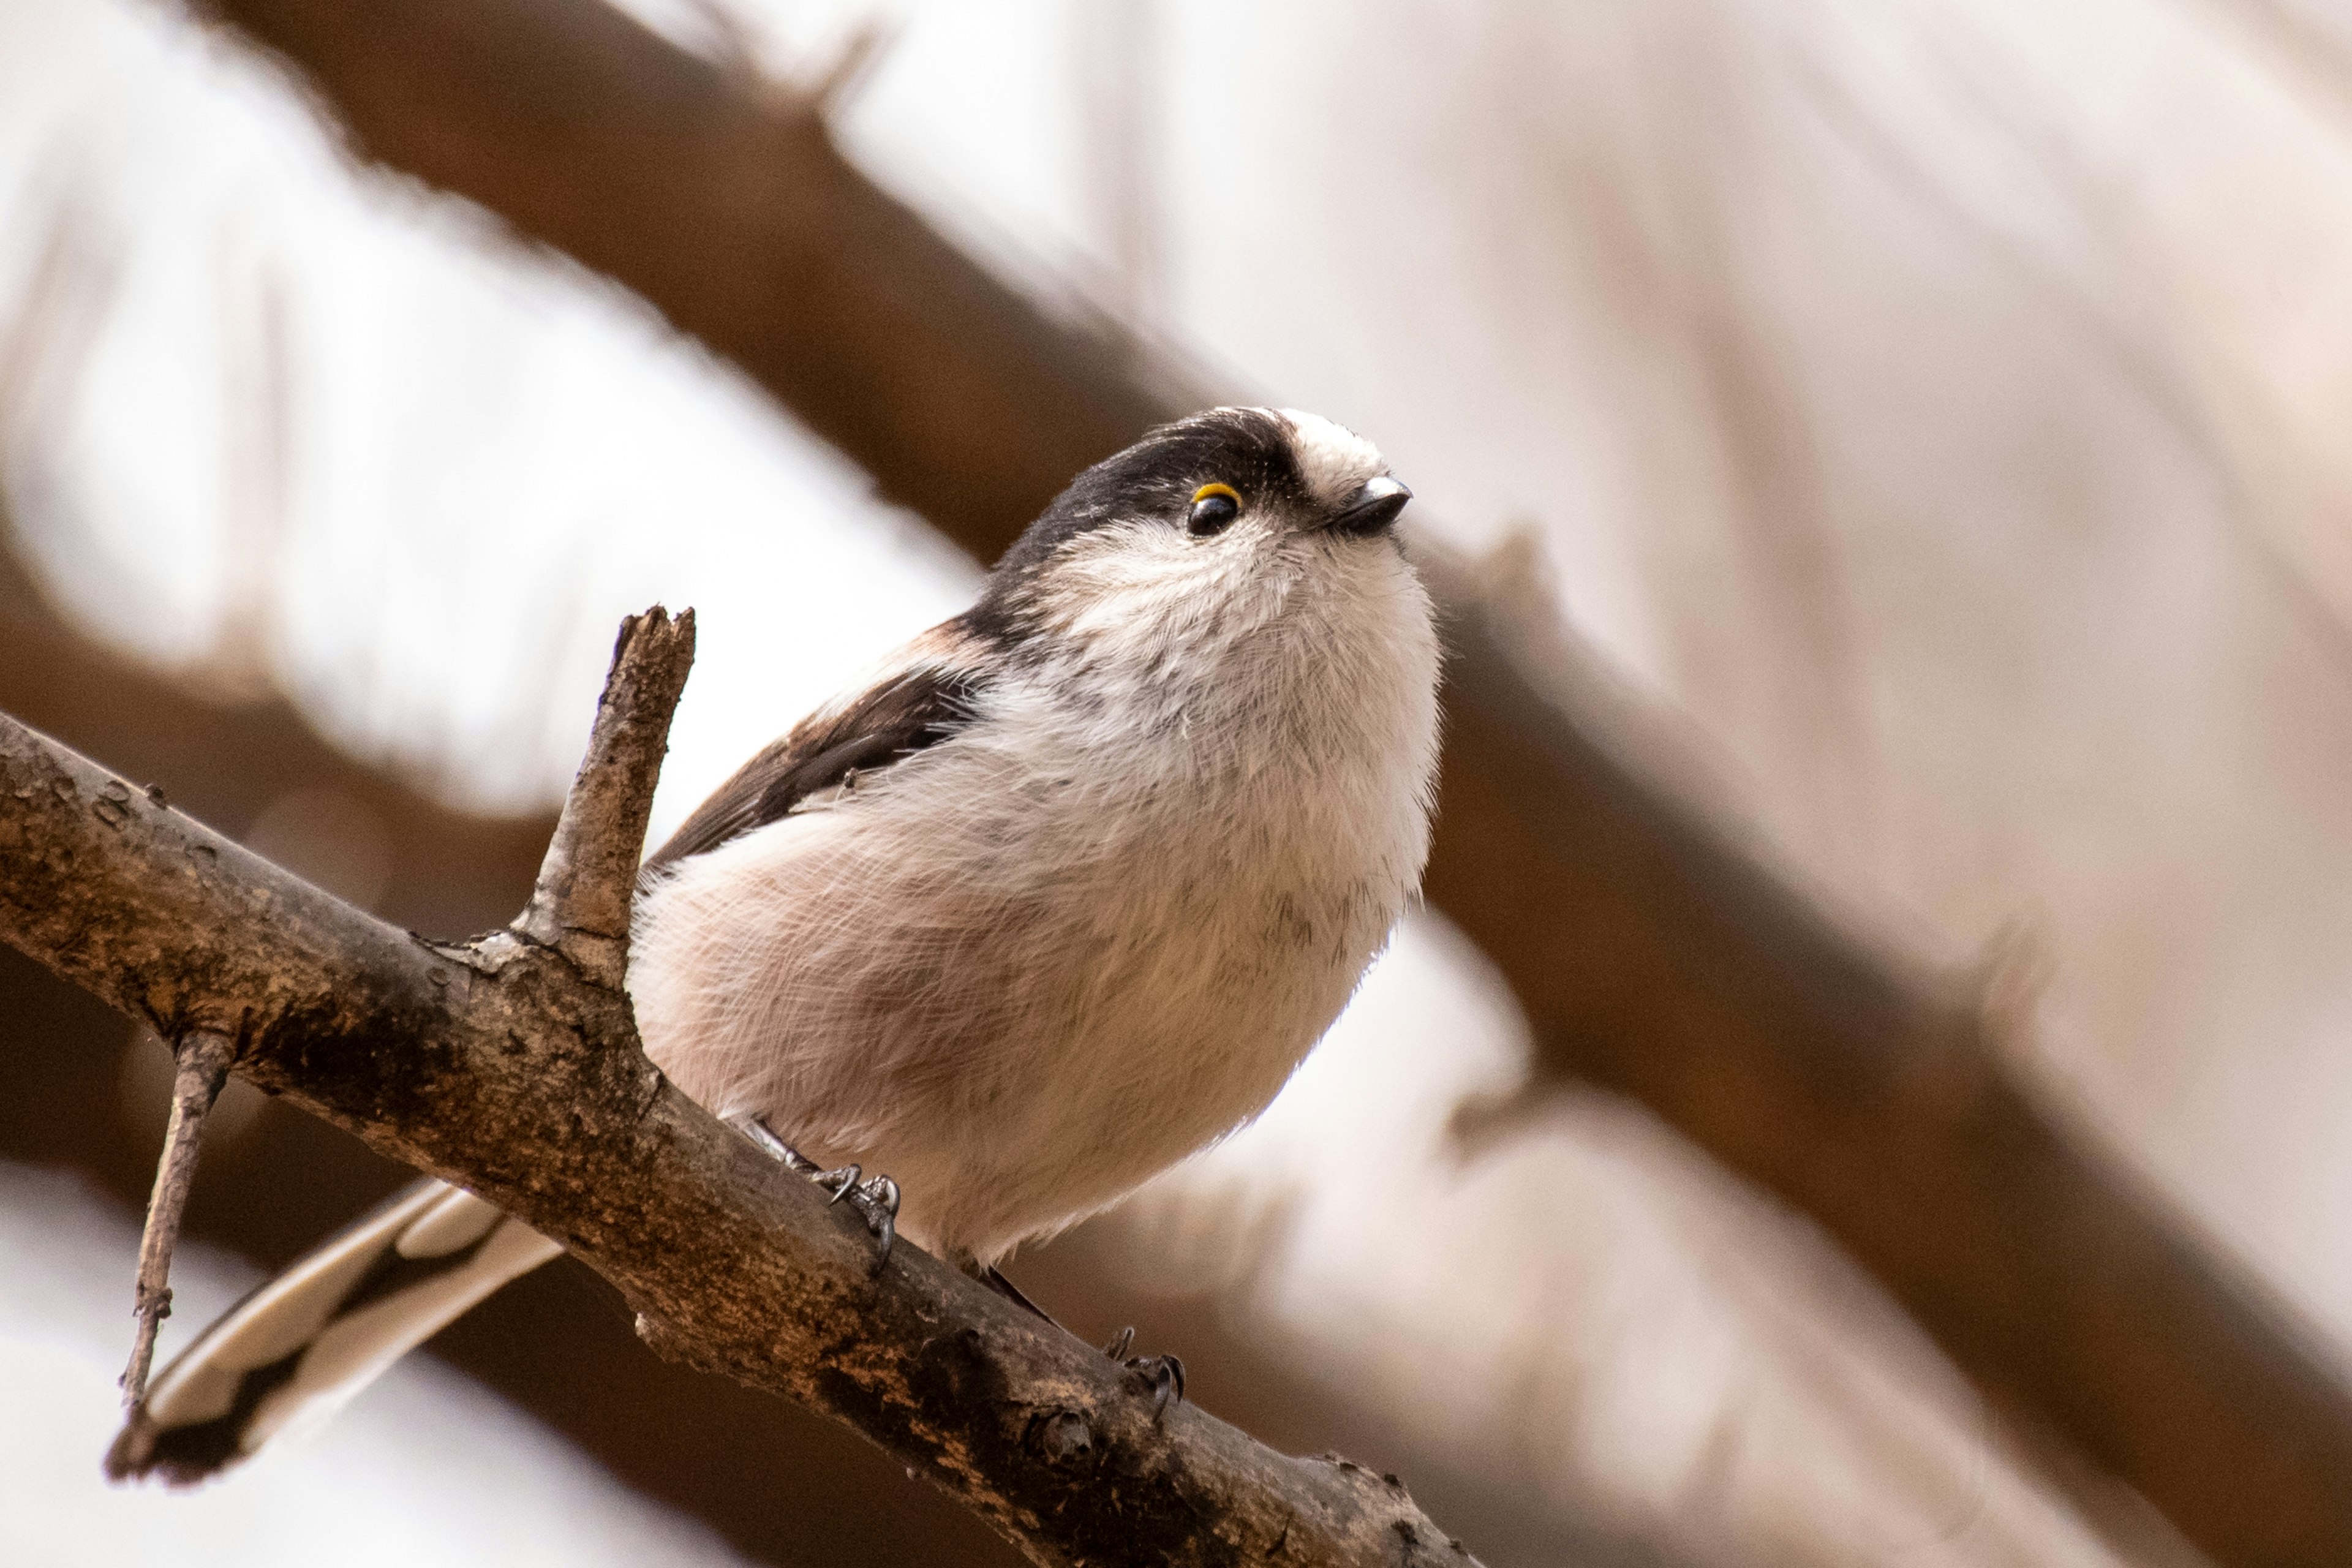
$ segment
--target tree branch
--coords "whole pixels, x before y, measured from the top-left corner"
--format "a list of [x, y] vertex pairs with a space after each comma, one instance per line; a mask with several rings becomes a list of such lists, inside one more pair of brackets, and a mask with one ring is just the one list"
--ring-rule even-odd
[[[950, 1492], [1040, 1563], [1281, 1561], [1304, 1564], [1467, 1563], [1399, 1489], [1343, 1463], [1287, 1459], [1189, 1405], [1154, 1421], [1151, 1394], [1118, 1365], [908, 1246], [877, 1277], [865, 1228], [674, 1090], [643, 1057], [625, 997], [556, 948], [509, 931], [463, 947], [435, 944], [384, 925], [197, 825], [12, 719], [0, 722], [0, 935], [37, 961], [172, 1037], [208, 1029], [236, 1042], [235, 1070], [420, 1169], [468, 1186], [570, 1247], [621, 1290], [657, 1350], [803, 1403], [850, 1425]], [[590, 822], [641, 827], [663, 719], [682, 673], [686, 632], [655, 614], [622, 639], [594, 752], [566, 809], [584, 828], [572, 847], [574, 868], [610, 866], [620, 850], [585, 836]]]
[[[2297, 1319], [1983, 1042], [1977, 1004], [1963, 986], [1861, 939], [1764, 865], [1648, 766], [1556, 634], [1504, 614], [1473, 571], [1421, 542], [1453, 632], [1443, 807], [1427, 883], [1430, 897], [1499, 963], [1527, 1008], [1543, 1066], [1632, 1093], [1728, 1164], [1820, 1219], [1976, 1378], [2039, 1415], [2153, 1500], [2209, 1552], [2241, 1568], [2352, 1560], [2352, 1388]], [[1133, 345], [1055, 319], [985, 272], [842, 159], [805, 98], [761, 93], [592, 0], [211, 0], [212, 9], [299, 64], [370, 155], [469, 198], [632, 288], [753, 376], [900, 499], [983, 557], [1002, 549], [1080, 467], [1124, 445], [1148, 423], [1214, 400]]]

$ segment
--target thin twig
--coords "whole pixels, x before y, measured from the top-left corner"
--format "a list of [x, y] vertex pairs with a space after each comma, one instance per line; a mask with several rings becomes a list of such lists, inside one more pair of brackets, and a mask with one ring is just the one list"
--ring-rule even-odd
[[586, 754], [572, 786], [529, 904], [513, 924], [516, 931], [562, 951], [598, 983], [618, 988], [625, 973], [629, 914], [636, 872], [670, 722], [694, 657], [694, 619], [691, 608], [672, 618], [658, 605], [623, 621]]
[[130, 1361], [120, 1381], [126, 1406], [134, 1406], [143, 1398], [160, 1321], [171, 1311], [169, 1271], [200, 1150], [205, 1121], [224, 1085], [234, 1051], [234, 1041], [209, 1029], [194, 1029], [181, 1036], [173, 1047], [175, 1064], [173, 1100], [142, 1242], [135, 1290], [136, 1333]]

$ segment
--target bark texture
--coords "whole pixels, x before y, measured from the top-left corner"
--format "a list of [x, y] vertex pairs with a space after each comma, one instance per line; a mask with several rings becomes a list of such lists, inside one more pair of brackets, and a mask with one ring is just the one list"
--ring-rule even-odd
[[[619, 1289], [660, 1352], [809, 1405], [852, 1426], [938, 1482], [1039, 1563], [1470, 1563], [1395, 1485], [1343, 1461], [1290, 1459], [1188, 1405], [1155, 1419], [1152, 1394], [1139, 1377], [908, 1246], [877, 1273], [864, 1226], [673, 1089], [643, 1057], [625, 993], [565, 951], [510, 930], [463, 945], [439, 945], [373, 921], [12, 720], [0, 723], [0, 934], [28, 955], [172, 1038], [204, 1030], [236, 1041], [235, 1070], [410, 1164], [478, 1191], [568, 1246]], [[566, 818], [642, 832], [646, 805], [689, 638], [656, 612], [625, 628], [593, 748]], [[568, 933], [599, 894], [576, 874], [551, 910]], [[586, 831], [572, 838], [572, 867], [618, 863], [618, 852]]]
[[[1821, 1220], [1979, 1381], [2141, 1490], [2202, 1549], [2239, 1568], [2352, 1560], [2352, 1388], [2305, 1326], [1994, 1049], [1975, 984], [1874, 947], [1659, 779], [1554, 629], [1504, 612], [1475, 574], [1424, 547], [1452, 630], [1448, 742], [1429, 895], [1502, 966], [1528, 1009], [1545, 1068], [1632, 1093], [1728, 1164]], [[735, 361], [901, 500], [983, 557], [1001, 549], [1079, 467], [1122, 446], [1148, 423], [1213, 400], [1132, 346], [1056, 318], [987, 274], [838, 155], [814, 105], [689, 56], [595, 0], [215, 0], [211, 8], [305, 73], [368, 156], [471, 199], [642, 293], [680, 327]]]

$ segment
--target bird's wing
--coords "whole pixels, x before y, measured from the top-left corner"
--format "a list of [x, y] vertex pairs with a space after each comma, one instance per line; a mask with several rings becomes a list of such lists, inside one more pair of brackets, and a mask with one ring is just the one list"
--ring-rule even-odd
[[951, 736], [970, 717], [982, 681], [969, 659], [970, 640], [952, 621], [909, 644], [879, 678], [854, 697], [819, 710], [753, 757], [697, 808], [645, 866], [649, 872], [713, 848], [788, 815], [801, 801], [843, 782], [850, 773], [886, 766]]

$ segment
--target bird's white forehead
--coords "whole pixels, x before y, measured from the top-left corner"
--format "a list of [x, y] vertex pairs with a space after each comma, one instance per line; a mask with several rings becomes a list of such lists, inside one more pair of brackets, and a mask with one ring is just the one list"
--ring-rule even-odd
[[1305, 484], [1318, 501], [1335, 506], [1353, 496], [1367, 481], [1385, 472], [1386, 463], [1377, 447], [1348, 428], [1318, 415], [1295, 408], [1276, 411], [1294, 428], [1293, 444]]

